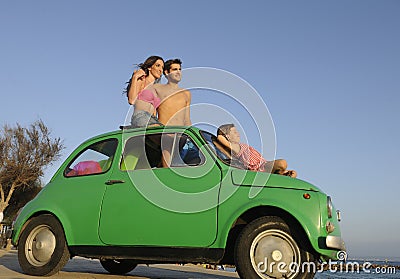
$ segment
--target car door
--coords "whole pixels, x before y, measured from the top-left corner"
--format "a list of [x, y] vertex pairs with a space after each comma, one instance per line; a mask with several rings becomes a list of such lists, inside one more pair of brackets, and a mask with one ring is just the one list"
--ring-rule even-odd
[[[44, 193], [51, 196], [49, 199], [53, 205], [47, 205], [54, 210], [57, 215], [63, 220], [68, 238], [74, 242], [69, 245], [77, 245], [97, 243], [101, 243], [97, 234], [98, 226], [98, 220], [100, 212], [102, 199], [106, 188], [106, 182], [109, 178], [111, 165], [118, 145], [118, 140], [115, 138], [108, 138], [89, 143], [76, 150], [60, 175], [56, 176], [50, 183], [53, 183], [59, 187], [51, 187]], [[59, 194], [62, 190], [62, 195]]]
[[[100, 238], [105, 243], [111, 245], [137, 245], [160, 246], [189, 247], [205, 247], [210, 245], [214, 242], [217, 232], [217, 206], [221, 175], [220, 169], [208, 152], [202, 150], [190, 135], [181, 133], [159, 133], [150, 135], [129, 137], [126, 141], [119, 166], [114, 168], [111, 180], [116, 183], [107, 186], [102, 206], [99, 231]], [[167, 156], [168, 166], [162, 161]]]

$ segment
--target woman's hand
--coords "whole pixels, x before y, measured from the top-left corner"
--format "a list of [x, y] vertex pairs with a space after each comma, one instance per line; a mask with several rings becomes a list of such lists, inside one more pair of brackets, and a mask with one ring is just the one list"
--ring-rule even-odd
[[144, 80], [144, 79], [146, 76], [146, 74], [144, 70], [140, 69], [136, 70], [135, 70], [133, 74], [133, 79], [136, 80]]
[[144, 70], [140, 69], [135, 71], [134, 70], [131, 81], [131, 85], [128, 92], [128, 103], [132, 105], [135, 103], [138, 93], [144, 88], [145, 84], [146, 80], [145, 82], [146, 75]]

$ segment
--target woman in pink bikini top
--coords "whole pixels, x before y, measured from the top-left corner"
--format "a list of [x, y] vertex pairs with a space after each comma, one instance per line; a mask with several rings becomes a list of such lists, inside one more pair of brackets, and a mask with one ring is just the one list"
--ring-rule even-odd
[[131, 126], [136, 127], [145, 127], [151, 125], [162, 125], [156, 116], [156, 110], [162, 101], [158, 96], [157, 92], [152, 88], [147, 86], [159, 81], [163, 73], [164, 61], [160, 56], [151, 56], [143, 63], [139, 64], [139, 70], [135, 71], [127, 85], [126, 92], [129, 104], [134, 105], [134, 112], [131, 119]]
[[154, 92], [148, 89], [142, 89], [144, 90], [140, 91], [137, 97], [137, 100], [140, 100], [151, 104], [154, 108], [155, 109], [157, 109], [161, 102], [161, 99], [153, 93]]

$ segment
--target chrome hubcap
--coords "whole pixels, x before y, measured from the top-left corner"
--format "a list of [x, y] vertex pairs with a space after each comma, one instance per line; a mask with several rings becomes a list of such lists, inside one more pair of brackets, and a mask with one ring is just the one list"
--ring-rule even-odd
[[288, 234], [280, 230], [268, 230], [259, 234], [253, 241], [250, 248], [250, 257], [252, 265], [257, 274], [262, 278], [294, 278], [301, 269], [301, 257], [299, 249], [292, 237]]
[[25, 247], [25, 254], [28, 261], [31, 265], [38, 267], [45, 265], [49, 262], [54, 251], [56, 246], [56, 239], [53, 233], [47, 225], [41, 225], [32, 230], [27, 239]]

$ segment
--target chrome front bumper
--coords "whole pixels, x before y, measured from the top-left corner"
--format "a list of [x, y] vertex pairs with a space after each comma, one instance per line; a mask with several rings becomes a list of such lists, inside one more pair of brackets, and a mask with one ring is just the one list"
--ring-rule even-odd
[[326, 238], [326, 246], [329, 248], [335, 249], [343, 251], [347, 250], [346, 249], [344, 241], [341, 237], [328, 235]]

